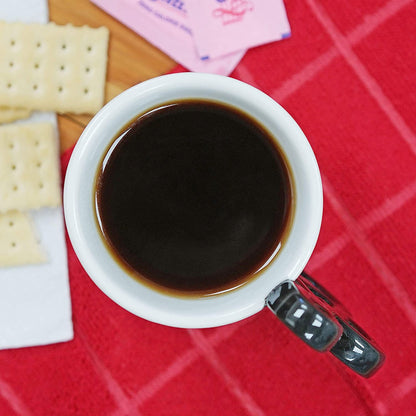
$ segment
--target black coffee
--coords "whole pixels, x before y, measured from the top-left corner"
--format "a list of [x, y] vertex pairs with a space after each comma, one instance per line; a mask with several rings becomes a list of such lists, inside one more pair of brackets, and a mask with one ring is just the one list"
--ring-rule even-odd
[[287, 164], [269, 133], [256, 121], [236, 109], [215, 102], [190, 100], [167, 104], [149, 111], [135, 120], [115, 141], [105, 157], [97, 179], [96, 206], [102, 232], [116, 258], [127, 267], [133, 276], [164, 288], [186, 293], [214, 293], [240, 285], [256, 273], [268, 261], [283, 239], [290, 217], [292, 194]]

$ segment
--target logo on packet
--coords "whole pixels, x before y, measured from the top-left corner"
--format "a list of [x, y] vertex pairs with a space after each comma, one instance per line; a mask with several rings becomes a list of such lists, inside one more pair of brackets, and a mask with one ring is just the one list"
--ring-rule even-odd
[[213, 10], [213, 16], [216, 18], [222, 19], [222, 24], [226, 25], [242, 21], [242, 20], [247, 12], [251, 12], [255, 9], [251, 1], [245, 0], [215, 0], [223, 5]]

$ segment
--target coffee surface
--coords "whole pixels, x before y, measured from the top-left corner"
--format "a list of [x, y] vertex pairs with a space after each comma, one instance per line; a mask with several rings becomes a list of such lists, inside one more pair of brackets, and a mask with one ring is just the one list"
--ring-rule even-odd
[[104, 158], [102, 169], [97, 178], [96, 204], [97, 214], [102, 232], [115, 257], [137, 278], [162, 287], [186, 293], [214, 293], [239, 285], [258, 271], [278, 248], [288, 221], [292, 195], [289, 176], [284, 159], [267, 131], [253, 119], [233, 108], [215, 102], [191, 100], [168, 104], [150, 111], [139, 117], [117, 138]]

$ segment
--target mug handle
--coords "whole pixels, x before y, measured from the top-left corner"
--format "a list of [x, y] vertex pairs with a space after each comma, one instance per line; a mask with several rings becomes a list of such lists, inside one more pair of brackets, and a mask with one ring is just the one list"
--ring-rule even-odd
[[296, 335], [314, 349], [321, 352], [328, 351], [355, 372], [364, 377], [370, 377], [380, 368], [384, 360], [384, 355], [374, 341], [352, 319], [349, 313], [341, 303], [324, 288], [315, 281], [305, 271], [294, 281], [286, 280], [273, 289], [266, 298], [266, 304], [277, 317]]

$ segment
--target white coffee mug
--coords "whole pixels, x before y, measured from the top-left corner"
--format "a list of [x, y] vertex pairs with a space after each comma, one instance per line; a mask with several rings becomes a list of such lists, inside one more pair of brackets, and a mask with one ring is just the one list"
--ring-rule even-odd
[[[342, 339], [346, 337], [345, 320], [339, 317], [339, 311], [328, 310], [328, 301], [323, 303], [322, 296], [310, 294], [312, 285], [321, 295], [325, 291], [305, 275], [300, 286], [293, 283], [301, 274], [314, 249], [320, 229], [323, 205], [322, 186], [319, 170], [314, 154], [302, 130], [287, 112], [271, 98], [256, 88], [234, 79], [215, 75], [195, 73], [183, 73], [162, 76], [143, 82], [127, 90], [109, 102], [90, 122], [77, 142], [67, 169], [64, 191], [64, 207], [67, 229], [76, 254], [89, 276], [104, 293], [121, 306], [135, 315], [160, 324], [185, 328], [203, 328], [223, 325], [235, 322], [255, 314], [267, 304], [286, 325], [311, 346], [320, 351], [333, 350]], [[292, 175], [295, 198], [293, 220], [287, 239], [279, 251], [257, 276], [238, 288], [217, 295], [194, 298], [173, 296], [153, 289], [128, 275], [111, 254], [103, 240], [96, 218], [95, 196], [95, 180], [105, 151], [114, 140], [121, 128], [149, 109], [175, 100], [190, 99], [215, 100], [238, 108], [257, 120], [272, 134], [288, 160]], [[379, 354], [369, 368], [367, 356], [364, 376], [372, 373], [381, 363], [382, 355], [362, 332], [358, 334]], [[302, 302], [309, 303], [309, 310], [301, 314], [312, 318], [305, 333], [305, 321], [296, 316], [296, 310], [303, 307]], [[343, 355], [340, 359], [346, 363], [351, 362]], [[326, 324], [326, 334], [322, 332]], [[313, 322], [320, 324], [314, 327]]]

